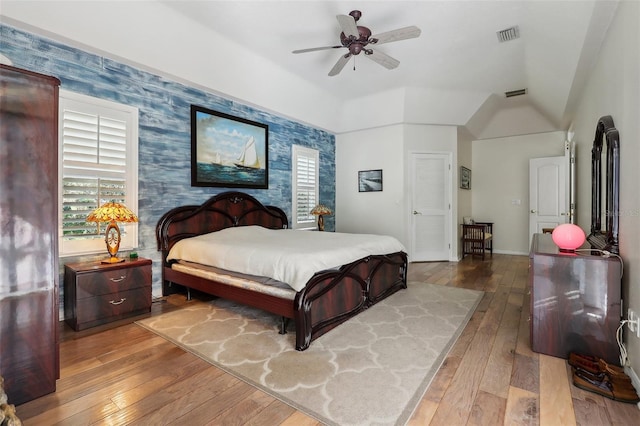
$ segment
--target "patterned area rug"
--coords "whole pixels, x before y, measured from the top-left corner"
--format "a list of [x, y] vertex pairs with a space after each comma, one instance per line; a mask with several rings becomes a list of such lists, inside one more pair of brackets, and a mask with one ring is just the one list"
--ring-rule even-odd
[[268, 313], [219, 299], [208, 303], [195, 301], [182, 309], [143, 320], [137, 323], [299, 410], [329, 425], [403, 425], [410, 417], [451, 347], [466, 325], [482, 296], [483, 292], [421, 283], [410, 283], [407, 290], [400, 291], [317, 339], [304, 353], [294, 350], [295, 334], [292, 328], [287, 335], [277, 334], [279, 318]]

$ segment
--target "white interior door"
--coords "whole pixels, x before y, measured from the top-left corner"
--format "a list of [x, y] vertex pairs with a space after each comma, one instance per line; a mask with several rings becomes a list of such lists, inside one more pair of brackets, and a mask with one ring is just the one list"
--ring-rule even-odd
[[533, 233], [541, 233], [544, 228], [553, 228], [560, 224], [569, 222], [569, 212], [567, 188], [567, 159], [563, 156], [551, 157], [530, 159], [529, 172], [530, 199], [529, 244], [531, 244]]
[[410, 163], [412, 192], [410, 221], [411, 261], [437, 261], [450, 259], [451, 245], [451, 155], [447, 153], [412, 153]]

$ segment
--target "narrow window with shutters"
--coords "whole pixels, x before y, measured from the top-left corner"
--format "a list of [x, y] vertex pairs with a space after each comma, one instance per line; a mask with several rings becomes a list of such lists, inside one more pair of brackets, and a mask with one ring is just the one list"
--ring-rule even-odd
[[[60, 198], [61, 208], [60, 255], [76, 255], [104, 251], [104, 231], [106, 224], [86, 223], [86, 216], [105, 202], [114, 201], [123, 203], [137, 213], [137, 142], [138, 112], [136, 108], [73, 93], [61, 91], [60, 100], [60, 123], [61, 179]], [[119, 224], [123, 233], [121, 246], [121, 250], [132, 249], [137, 246], [137, 224]]]
[[318, 150], [302, 147], [297, 145], [293, 145], [292, 150], [293, 180], [292, 184], [293, 192], [292, 196], [293, 202], [293, 229], [315, 229], [315, 218], [310, 212], [318, 203], [319, 155]]

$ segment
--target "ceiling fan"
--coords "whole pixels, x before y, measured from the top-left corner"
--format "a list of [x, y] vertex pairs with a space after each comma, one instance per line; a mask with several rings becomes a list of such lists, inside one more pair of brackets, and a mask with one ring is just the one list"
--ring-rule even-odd
[[370, 46], [418, 37], [422, 32], [417, 26], [410, 26], [382, 33], [372, 36], [369, 28], [362, 26], [356, 24], [362, 15], [361, 11], [355, 10], [346, 15], [337, 15], [336, 17], [342, 30], [340, 37], [340, 45], [329, 46], [295, 50], [292, 53], [296, 54], [338, 48], [347, 48], [349, 52], [341, 56], [328, 75], [333, 76], [339, 74], [350, 58], [363, 52], [366, 57], [383, 66], [388, 69], [393, 69], [397, 67], [400, 62], [394, 58], [376, 50], [374, 51]]

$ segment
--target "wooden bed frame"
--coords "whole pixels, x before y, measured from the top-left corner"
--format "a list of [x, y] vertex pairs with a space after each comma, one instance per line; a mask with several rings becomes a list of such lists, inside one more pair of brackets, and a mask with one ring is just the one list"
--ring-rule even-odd
[[257, 225], [273, 229], [285, 229], [289, 226], [286, 214], [279, 207], [265, 206], [248, 194], [232, 191], [214, 196], [200, 206], [191, 205], [174, 208], [162, 216], [156, 227], [157, 249], [162, 251], [163, 296], [174, 293], [182, 286], [265, 310], [295, 322], [297, 350], [305, 350], [310, 345], [311, 341], [397, 291], [406, 287], [407, 255], [403, 252], [384, 255], [371, 255], [336, 269], [316, 273], [309, 281], [304, 289], [296, 293], [294, 300], [270, 295], [173, 270], [170, 262], [166, 261], [169, 250], [179, 240], [231, 227]]

